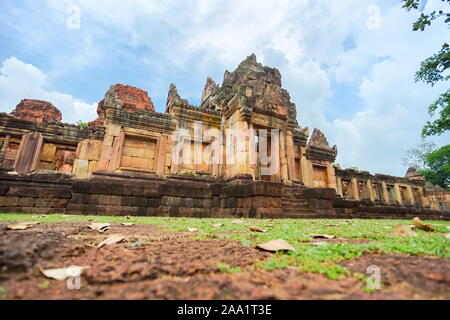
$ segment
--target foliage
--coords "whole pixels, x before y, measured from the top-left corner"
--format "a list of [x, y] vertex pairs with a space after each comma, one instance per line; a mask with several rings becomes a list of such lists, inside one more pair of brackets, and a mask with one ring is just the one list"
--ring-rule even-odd
[[427, 165], [429, 169], [420, 171], [421, 175], [425, 177], [427, 181], [428, 181], [436, 185], [439, 185], [444, 188], [448, 188], [450, 185], [450, 144], [443, 147], [428, 154], [426, 158]]
[[422, 138], [421, 142], [417, 146], [412, 148], [407, 151], [405, 155], [402, 159], [402, 164], [406, 167], [410, 168], [411, 167], [415, 168], [418, 170], [423, 170], [428, 169], [426, 160], [426, 156], [434, 150], [436, 146], [433, 142], [429, 142]]
[[225, 273], [234, 273], [241, 272], [241, 269], [238, 267], [232, 267], [229, 265], [228, 264], [219, 262], [216, 265], [220, 272]]
[[[438, 11], [433, 11], [429, 14], [422, 13], [418, 20], [413, 24], [413, 30], [416, 31], [418, 30], [423, 31], [426, 27], [431, 25], [431, 22], [441, 17], [445, 17], [445, 23], [450, 23], [450, 13], [440, 10]], [[412, 9], [418, 10], [420, 5], [420, 0], [403, 0], [404, 3], [403, 8], [405, 8], [409, 11]], [[450, 5], [450, 0], [441, 0], [442, 2], [446, 2]]]
[[[444, 43], [440, 51], [422, 62], [420, 68], [416, 73], [415, 78], [416, 82], [421, 81], [433, 86], [440, 81], [448, 81], [450, 77], [446, 72], [450, 66], [450, 48], [448, 44]], [[432, 121], [428, 121], [422, 131], [422, 137], [426, 136], [439, 135], [450, 129], [450, 89], [439, 96], [437, 100], [432, 103], [428, 109], [431, 118], [438, 114], [438, 118]], [[418, 19], [413, 25], [412, 29], [415, 31], [424, 31], [426, 27], [431, 25], [432, 21], [440, 18], [444, 18], [444, 23], [450, 25], [450, 12], [441, 11], [433, 11], [428, 14], [422, 12]], [[403, 7], [409, 10], [418, 10], [420, 5], [420, 0], [403, 0], [404, 4]], [[450, 5], [450, 0], [442, 0], [442, 2]]]
[[81, 121], [83, 120], [79, 120], [76, 122], [76, 126], [77, 125], [81, 127], [85, 127], [84, 128], [88, 127], [88, 123], [86, 122]]
[[444, 76], [443, 74], [445, 70], [449, 68], [450, 64], [450, 49], [448, 44], [444, 44], [441, 50], [437, 53], [423, 61], [420, 68], [416, 73], [415, 80], [424, 82], [433, 86], [438, 82], [444, 80], [448, 80], [450, 76]]
[[439, 97], [434, 103], [429, 106], [429, 113], [432, 118], [436, 112], [439, 113], [439, 118], [431, 122], [429, 120], [422, 130], [422, 136], [440, 135], [446, 131], [450, 130], [450, 89], [448, 91], [439, 96]]

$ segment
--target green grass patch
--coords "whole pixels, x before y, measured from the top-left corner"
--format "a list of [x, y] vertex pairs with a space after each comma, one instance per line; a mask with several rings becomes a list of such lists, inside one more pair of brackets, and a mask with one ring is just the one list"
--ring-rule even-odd
[[241, 272], [241, 269], [238, 267], [232, 267], [229, 265], [228, 264], [219, 262], [216, 265], [220, 272], [225, 273], [234, 273]]
[[[243, 224], [231, 223], [235, 219], [155, 217], [131, 217], [131, 218], [111, 216], [85, 216], [56, 214], [43, 216], [26, 214], [0, 214], [0, 222], [26, 221], [47, 222], [86, 222], [90, 220], [114, 223], [129, 222], [137, 224], [149, 224], [157, 226], [160, 230], [173, 231], [186, 231], [190, 228], [196, 228], [200, 232], [193, 232], [192, 237], [198, 239], [210, 239], [217, 238], [238, 240], [245, 246], [254, 246], [273, 239], [284, 239], [295, 247], [296, 252], [273, 254], [270, 260], [255, 264], [260, 268], [270, 270], [288, 267], [294, 267], [305, 271], [323, 273], [333, 280], [349, 275], [348, 271], [337, 264], [343, 260], [359, 257], [366, 252], [397, 253], [412, 255], [434, 256], [450, 258], [450, 240], [443, 235], [449, 232], [450, 221], [423, 221], [434, 226], [437, 232], [433, 233], [417, 231], [418, 237], [398, 236], [394, 234], [394, 227], [399, 224], [412, 225], [412, 221], [404, 220], [365, 220], [359, 219], [351, 220], [329, 219], [281, 219], [272, 221], [265, 219], [243, 219]], [[310, 234], [325, 234], [334, 235], [338, 238], [355, 239], [366, 239], [369, 243], [328, 243], [321, 245], [314, 245], [309, 242], [311, 238]], [[256, 226], [269, 231], [265, 233], [249, 232], [250, 226]], [[224, 264], [221, 264], [222, 272], [239, 272]], [[214, 224], [224, 224], [220, 227], [213, 226]]]

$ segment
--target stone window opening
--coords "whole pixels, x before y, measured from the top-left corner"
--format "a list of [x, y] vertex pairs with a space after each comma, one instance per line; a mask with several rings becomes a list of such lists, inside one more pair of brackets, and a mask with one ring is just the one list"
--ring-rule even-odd
[[395, 190], [393, 185], [387, 185], [387, 189], [389, 200], [389, 202], [393, 203], [397, 202], [395, 194]]
[[76, 155], [76, 151], [77, 147], [73, 145], [63, 145], [59, 143], [50, 141], [44, 139], [43, 145], [40, 156], [39, 162], [38, 169], [59, 171], [62, 172], [71, 173], [73, 168], [74, 162]]

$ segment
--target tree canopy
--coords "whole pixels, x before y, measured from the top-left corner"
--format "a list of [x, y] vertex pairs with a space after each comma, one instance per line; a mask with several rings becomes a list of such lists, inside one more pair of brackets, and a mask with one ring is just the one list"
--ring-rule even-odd
[[[450, 51], [449, 44], [444, 43], [439, 51], [435, 54], [422, 62], [420, 68], [416, 73], [415, 78], [416, 82], [421, 81], [434, 86], [437, 82], [450, 80], [450, 76], [447, 71], [450, 66]], [[426, 136], [439, 135], [450, 130], [450, 89], [440, 95], [428, 108], [429, 116], [435, 120], [428, 121], [422, 130], [422, 137]], [[430, 26], [433, 21], [443, 18], [445, 23], [450, 28], [450, 12], [445, 12], [441, 10], [428, 13], [422, 12], [417, 21], [413, 23], [412, 29], [415, 31], [424, 31], [427, 26]], [[409, 11], [414, 10], [419, 10], [420, 5], [422, 0], [401, 0], [404, 2], [403, 7]], [[440, 0], [443, 2], [450, 6], [450, 0]]]
[[430, 153], [426, 157], [426, 163], [429, 169], [425, 170], [421, 170], [420, 173], [425, 179], [433, 184], [438, 185], [444, 188], [449, 188], [450, 184], [450, 144], [443, 147]]

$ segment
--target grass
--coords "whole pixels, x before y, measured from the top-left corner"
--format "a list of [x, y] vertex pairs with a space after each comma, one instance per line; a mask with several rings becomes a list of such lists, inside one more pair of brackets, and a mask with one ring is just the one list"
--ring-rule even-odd
[[[245, 246], [253, 246], [274, 239], [284, 239], [295, 247], [295, 252], [273, 254], [270, 260], [258, 263], [257, 267], [268, 270], [272, 270], [289, 266], [298, 268], [305, 271], [322, 273], [332, 279], [338, 279], [349, 274], [349, 271], [338, 265], [340, 261], [357, 257], [366, 252], [395, 253], [414, 255], [434, 256], [450, 258], [450, 240], [443, 236], [449, 232], [450, 222], [442, 221], [423, 221], [436, 227], [436, 233], [417, 231], [418, 237], [399, 236], [394, 234], [394, 227], [399, 224], [412, 225], [411, 221], [401, 220], [363, 220], [359, 219], [351, 220], [325, 219], [321, 220], [311, 219], [282, 219], [278, 220], [256, 219], [240, 219], [245, 223], [241, 224], [232, 223], [233, 219], [156, 217], [132, 217], [128, 219], [124, 217], [102, 216], [80, 216], [56, 214], [43, 216], [20, 214], [0, 214], [0, 222], [26, 221], [47, 222], [79, 222], [91, 220], [98, 222], [109, 222], [114, 223], [129, 222], [137, 224], [150, 224], [159, 226], [161, 230], [178, 231], [186, 231], [190, 228], [196, 228], [200, 231], [193, 233], [193, 237], [198, 239], [213, 238], [237, 239]], [[309, 242], [312, 238], [309, 234], [325, 234], [334, 235], [338, 238], [353, 239], [365, 239], [368, 243], [325, 243], [321, 245], [315, 245]], [[241, 271], [221, 263], [218, 267], [222, 272], [237, 272]], [[269, 231], [265, 233], [249, 232], [249, 226], [256, 226]], [[224, 224], [220, 227], [216, 227], [212, 224]]]

